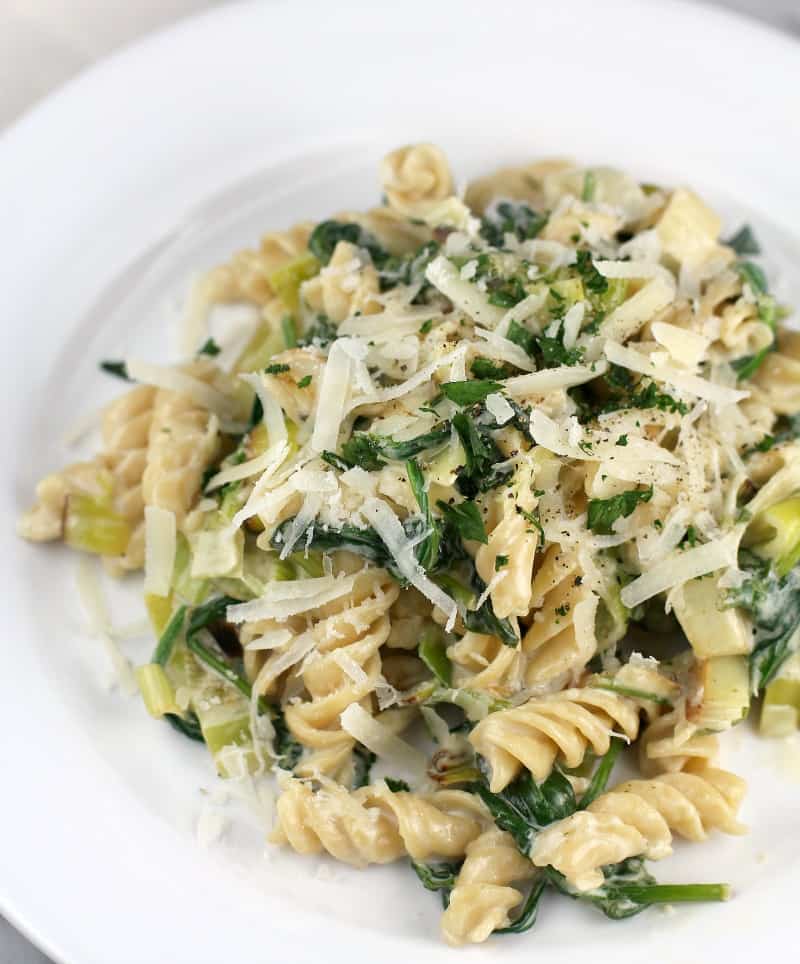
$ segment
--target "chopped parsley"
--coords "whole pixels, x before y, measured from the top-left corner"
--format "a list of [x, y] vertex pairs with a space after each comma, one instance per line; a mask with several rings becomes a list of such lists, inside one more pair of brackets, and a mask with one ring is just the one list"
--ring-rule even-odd
[[297, 382], [297, 386], [302, 389], [310, 386], [312, 381], [312, 375], [309, 374], [304, 376]]
[[424, 322], [423, 322], [418, 331], [422, 334], [428, 334], [432, 329], [433, 323], [433, 319], [428, 319]]
[[618, 438], [615, 444], [616, 446], [625, 447], [628, 445], [628, 436], [625, 434], [621, 434]]
[[587, 170], [584, 175], [581, 193], [581, 200], [584, 202], [589, 202], [594, 201], [596, 189], [596, 177], [593, 171]]
[[264, 373], [270, 375], [277, 375], [290, 371], [290, 366], [287, 364], [281, 364], [275, 363], [269, 365], [264, 369]]
[[761, 248], [750, 226], [745, 224], [729, 239], [723, 243], [733, 248], [738, 256], [749, 255], [759, 255], [761, 252]]
[[597, 534], [604, 535], [610, 535], [613, 531], [613, 524], [617, 519], [629, 517], [633, 512], [639, 503], [649, 502], [654, 494], [652, 485], [647, 489], [642, 490], [636, 489], [627, 491], [607, 499], [591, 499], [588, 504], [588, 527]]
[[609, 285], [608, 281], [596, 268], [590, 251], [584, 249], [576, 252], [576, 268], [582, 279], [584, 286], [589, 293], [596, 294], [602, 294], [606, 292]]
[[512, 376], [514, 371], [510, 365], [501, 365], [489, 359], [482, 357], [477, 357], [472, 362], [470, 368], [471, 373], [478, 379], [483, 379], [496, 380], [505, 379]]
[[458, 405], [464, 407], [469, 406], [482, 401], [490, 394], [500, 391], [502, 387], [499, 383], [492, 380], [477, 379], [473, 380], [448, 382], [441, 384], [441, 389], [446, 398]]
[[743, 454], [748, 455], [754, 452], [768, 452], [775, 446], [800, 437], [800, 411], [791, 415], [779, 417], [773, 429], [773, 433], [766, 436], [752, 448]]
[[121, 360], [104, 360], [99, 363], [100, 369], [106, 373], [127, 381], [133, 381], [128, 372], [125, 362]]
[[509, 564], [509, 556], [502, 554], [498, 554], [495, 559], [495, 572], [499, 571], [504, 568]]
[[323, 349], [328, 347], [338, 336], [337, 329], [325, 315], [318, 315], [316, 321], [304, 334], [302, 338], [296, 339], [295, 343], [297, 347], [307, 347], [313, 345]]
[[203, 354], [212, 357], [219, 355], [221, 351], [220, 347], [213, 337], [209, 337], [198, 351], [198, 354]]
[[514, 234], [519, 241], [531, 240], [539, 234], [547, 222], [547, 215], [535, 212], [526, 203], [510, 201], [500, 201], [489, 206], [482, 220], [480, 232], [487, 242], [494, 247], [502, 248], [505, 242], [505, 234]]
[[368, 251], [373, 261], [378, 266], [382, 266], [390, 257], [373, 236], [361, 228], [358, 224], [331, 220], [326, 220], [317, 225], [309, 238], [308, 249], [318, 260], [323, 265], [327, 265], [330, 261], [337, 244], [341, 241], [351, 243]]

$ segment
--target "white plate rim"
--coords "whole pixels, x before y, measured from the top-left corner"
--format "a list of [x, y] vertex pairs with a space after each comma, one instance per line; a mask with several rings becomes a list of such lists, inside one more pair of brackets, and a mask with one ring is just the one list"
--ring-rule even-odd
[[[159, 34], [137, 42], [100, 64], [94, 66], [44, 101], [5, 132], [0, 140], [0, 153], [18, 165], [30, 151], [30, 145], [48, 131], [63, 131], [71, 113], [79, 108], [80, 102], [99, 97], [105, 80], [115, 73], [128, 73], [132, 78], [142, 71], [157, 49], [188, 45], [223, 21], [249, 17], [248, 9], [259, 5], [245, 3], [207, 12], [182, 22]], [[6, 916], [55, 959], [72, 962], [102, 960], [103, 948], [76, 942], [73, 934], [66, 941], [55, 934], [59, 927], [41, 923], [47, 915], [41, 906], [29, 911], [8, 891], [11, 874], [3, 874], [1, 903]], [[786, 62], [800, 50], [794, 41], [778, 32], [730, 13], [692, 5], [690, 19], [703, 16], [706, 24], [738, 41], [746, 36], [749, 43], [772, 52], [775, 61]], [[14, 760], [30, 781], [24, 790], [40, 803], [54, 792], [67, 790], [70, 785], [68, 771], [54, 768], [44, 780], [32, 765], [25, 768], [25, 762], [17, 749], [10, 748], [9, 758]], [[660, 0], [647, 15], [653, 24], [659, 22], [666, 31], [672, 17], [686, 18], [691, 5], [675, 0]], [[157, 232], [151, 224], [142, 228], [133, 246], [137, 253], [146, 238], [151, 244], [169, 227], [170, 221], [167, 217]], [[357, 936], [350, 928], [331, 925], [325, 941], [338, 941]], [[0, 711], [0, 722], [9, 723], [9, 711], [20, 707], [12, 692]], [[10, 560], [18, 547], [11, 541], [4, 556], [4, 568], [10, 586], [12, 574]], [[19, 491], [4, 495], [8, 519], [18, 506]], [[0, 194], [5, 209], [18, 174], [16, 168], [4, 192]], [[109, 273], [110, 277], [132, 257], [129, 248]], [[615, 0], [614, 11], [634, 10], [633, 2]], [[97, 773], [91, 782], [99, 794], [106, 774]], [[5, 401], [16, 381], [13, 370], [3, 392]], [[20, 814], [23, 810], [0, 805], [0, 811], [5, 807], [7, 817]], [[57, 712], [51, 722], [70, 726]], [[191, 864], [191, 848], [183, 848], [187, 861]], [[362, 4], [353, 3], [347, 6], [351, 13]], [[153, 837], [158, 838], [160, 828], [152, 826]], [[284, 921], [287, 938], [291, 936], [291, 927]], [[17, 206], [9, 203], [12, 215], [18, 214]], [[278, 15], [289, 17], [288, 5]], [[22, 873], [31, 882], [29, 866]], [[8, 531], [3, 538], [14, 539]], [[27, 906], [35, 908], [32, 899]]]

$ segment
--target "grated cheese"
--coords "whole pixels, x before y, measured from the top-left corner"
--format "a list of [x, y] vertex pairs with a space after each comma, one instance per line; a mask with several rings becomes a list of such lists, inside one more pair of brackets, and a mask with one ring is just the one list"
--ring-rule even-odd
[[241, 414], [237, 401], [224, 394], [203, 381], [173, 367], [153, 364], [135, 359], [126, 360], [126, 366], [129, 376], [135, 381], [171, 391], [188, 399], [218, 416], [226, 431], [242, 431]]
[[484, 340], [487, 344], [479, 346], [480, 351], [492, 358], [507, 362], [525, 372], [534, 372], [536, 366], [531, 358], [522, 348], [500, 334], [496, 331], [492, 331], [478, 327], [474, 330], [477, 337]]
[[673, 302], [675, 295], [675, 281], [671, 278], [660, 274], [647, 282], [642, 288], [616, 308], [602, 323], [600, 330], [602, 336], [620, 342], [625, 341], [634, 335], [660, 311]]
[[446, 258], [440, 255], [429, 264], [426, 270], [426, 279], [440, 291], [458, 308], [485, 327], [494, 328], [501, 322], [506, 310], [490, 304], [486, 295], [480, 291], [476, 285], [462, 279], [458, 269]]
[[676, 550], [623, 588], [620, 597], [623, 604], [631, 609], [654, 596], [678, 586], [691, 579], [725, 568], [736, 565], [738, 546], [744, 529], [740, 526], [721, 538], [698, 547], [682, 551]]
[[292, 636], [292, 632], [284, 628], [279, 629], [268, 630], [260, 636], [249, 642], [245, 647], [248, 651], [256, 651], [277, 649], [283, 646], [291, 640]]
[[243, 374], [239, 377], [253, 388], [261, 403], [263, 411], [263, 422], [266, 429], [270, 449], [288, 441], [288, 434], [282, 409], [273, 395], [263, 374], [258, 374]]
[[340, 718], [342, 729], [391, 766], [403, 771], [423, 775], [428, 764], [425, 755], [398, 736], [387, 726], [373, 717], [357, 703], [353, 703], [342, 712]]
[[486, 399], [486, 408], [495, 419], [498, 425], [503, 425], [513, 418], [514, 414], [514, 410], [505, 398], [501, 394], [495, 393], [490, 393]]
[[337, 649], [332, 653], [332, 658], [353, 683], [360, 687], [368, 683], [369, 677], [362, 667], [350, 656], [343, 649]]
[[667, 383], [680, 390], [706, 400], [719, 407], [738, 403], [751, 395], [748, 391], [737, 390], [713, 383], [707, 379], [671, 368], [667, 365], [656, 366], [648, 356], [634, 349], [609, 341], [604, 348], [606, 356], [610, 362]]
[[273, 652], [268, 658], [257, 675], [252, 687], [254, 698], [258, 694], [267, 692], [273, 683], [287, 670], [299, 663], [317, 647], [317, 641], [312, 631], [307, 631], [294, 637], [288, 647], [281, 652]]
[[355, 575], [335, 577], [327, 575], [326, 576], [270, 583], [264, 594], [259, 598], [243, 603], [231, 605], [227, 610], [227, 618], [229, 622], [237, 624], [271, 618], [284, 619], [304, 612], [351, 593], [355, 583]]
[[556, 390], [569, 388], [586, 383], [604, 374], [608, 366], [601, 362], [590, 367], [578, 366], [561, 366], [511, 378], [504, 382], [504, 389], [506, 393], [514, 397], [522, 397], [530, 395], [545, 395]]
[[145, 523], [145, 566], [144, 589], [145, 593], [163, 597], [168, 596], [170, 591], [177, 545], [177, 535], [176, 518], [172, 511], [148, 504], [144, 509]]
[[345, 410], [353, 372], [353, 360], [342, 343], [343, 339], [339, 339], [331, 345], [327, 361], [323, 370], [311, 443], [312, 449], [317, 452], [336, 449], [341, 424], [346, 414]]
[[690, 368], [696, 366], [704, 357], [710, 344], [710, 339], [706, 336], [693, 331], [663, 322], [654, 322], [651, 326], [651, 330], [656, 341], [664, 347], [675, 360]]
[[447, 632], [452, 629], [458, 612], [456, 602], [427, 577], [417, 561], [414, 552], [414, 545], [407, 537], [398, 518], [387, 503], [377, 498], [369, 498], [361, 508], [360, 512], [382, 539], [404, 577], [447, 616]]
[[286, 559], [293, 550], [298, 541], [317, 517], [323, 505], [322, 493], [314, 492], [306, 496], [300, 509], [292, 521], [288, 529], [285, 542], [280, 551], [280, 560]]

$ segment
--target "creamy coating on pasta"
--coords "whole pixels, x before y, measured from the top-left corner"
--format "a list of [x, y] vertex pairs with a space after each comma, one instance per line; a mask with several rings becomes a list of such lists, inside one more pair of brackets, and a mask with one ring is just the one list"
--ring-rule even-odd
[[[724, 884], [658, 885], [643, 863], [670, 855], [674, 835], [698, 842], [715, 830], [737, 835], [745, 782], [717, 765], [720, 735], [741, 721], [761, 696], [761, 730], [770, 737], [794, 732], [800, 722], [800, 338], [783, 323], [789, 311], [773, 298], [750, 227], [722, 241], [720, 217], [689, 189], [647, 184], [615, 169], [552, 159], [499, 170], [469, 184], [462, 197], [443, 151], [416, 143], [389, 153], [381, 165], [383, 205], [272, 233], [200, 278], [188, 300], [182, 363], [129, 359], [102, 367], [137, 383], [105, 410], [98, 455], [45, 477], [19, 534], [99, 555], [113, 576], [144, 568], [146, 605], [158, 638], [152, 660], [135, 674], [148, 712], [207, 745], [220, 777], [233, 780], [277, 772], [279, 792], [271, 840], [303, 854], [325, 854], [354, 866], [408, 859], [422, 884], [443, 898], [442, 934], [454, 946], [531, 928], [545, 888], [590, 903], [614, 920], [657, 903], [728, 898]], [[208, 328], [212, 307], [246, 304], [250, 324], [241, 343]], [[611, 785], [617, 755], [632, 744], [639, 777]]]

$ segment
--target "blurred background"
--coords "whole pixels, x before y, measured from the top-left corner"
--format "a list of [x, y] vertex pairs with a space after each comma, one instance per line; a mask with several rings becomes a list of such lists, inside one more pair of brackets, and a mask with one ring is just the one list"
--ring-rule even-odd
[[[227, 4], [230, 0], [0, 0], [0, 130], [42, 96], [96, 60], [143, 35], [190, 14]], [[800, 36], [800, 0], [706, 0], [717, 5], [745, 13]], [[263, 2], [302, 2], [302, 0], [263, 0]], [[644, 4], [652, 0], [639, 0]]]
[[[91, 64], [122, 46], [188, 15], [228, 4], [231, 0], [0, 0], [0, 132], [41, 98]], [[745, 14], [800, 37], [800, 0], [704, 0], [709, 3]], [[0, 917], [0, 964], [50, 964], [48, 960]], [[264, 2], [304, 2], [300, 0], [260, 0]], [[652, 0], [638, 0], [644, 5]]]

